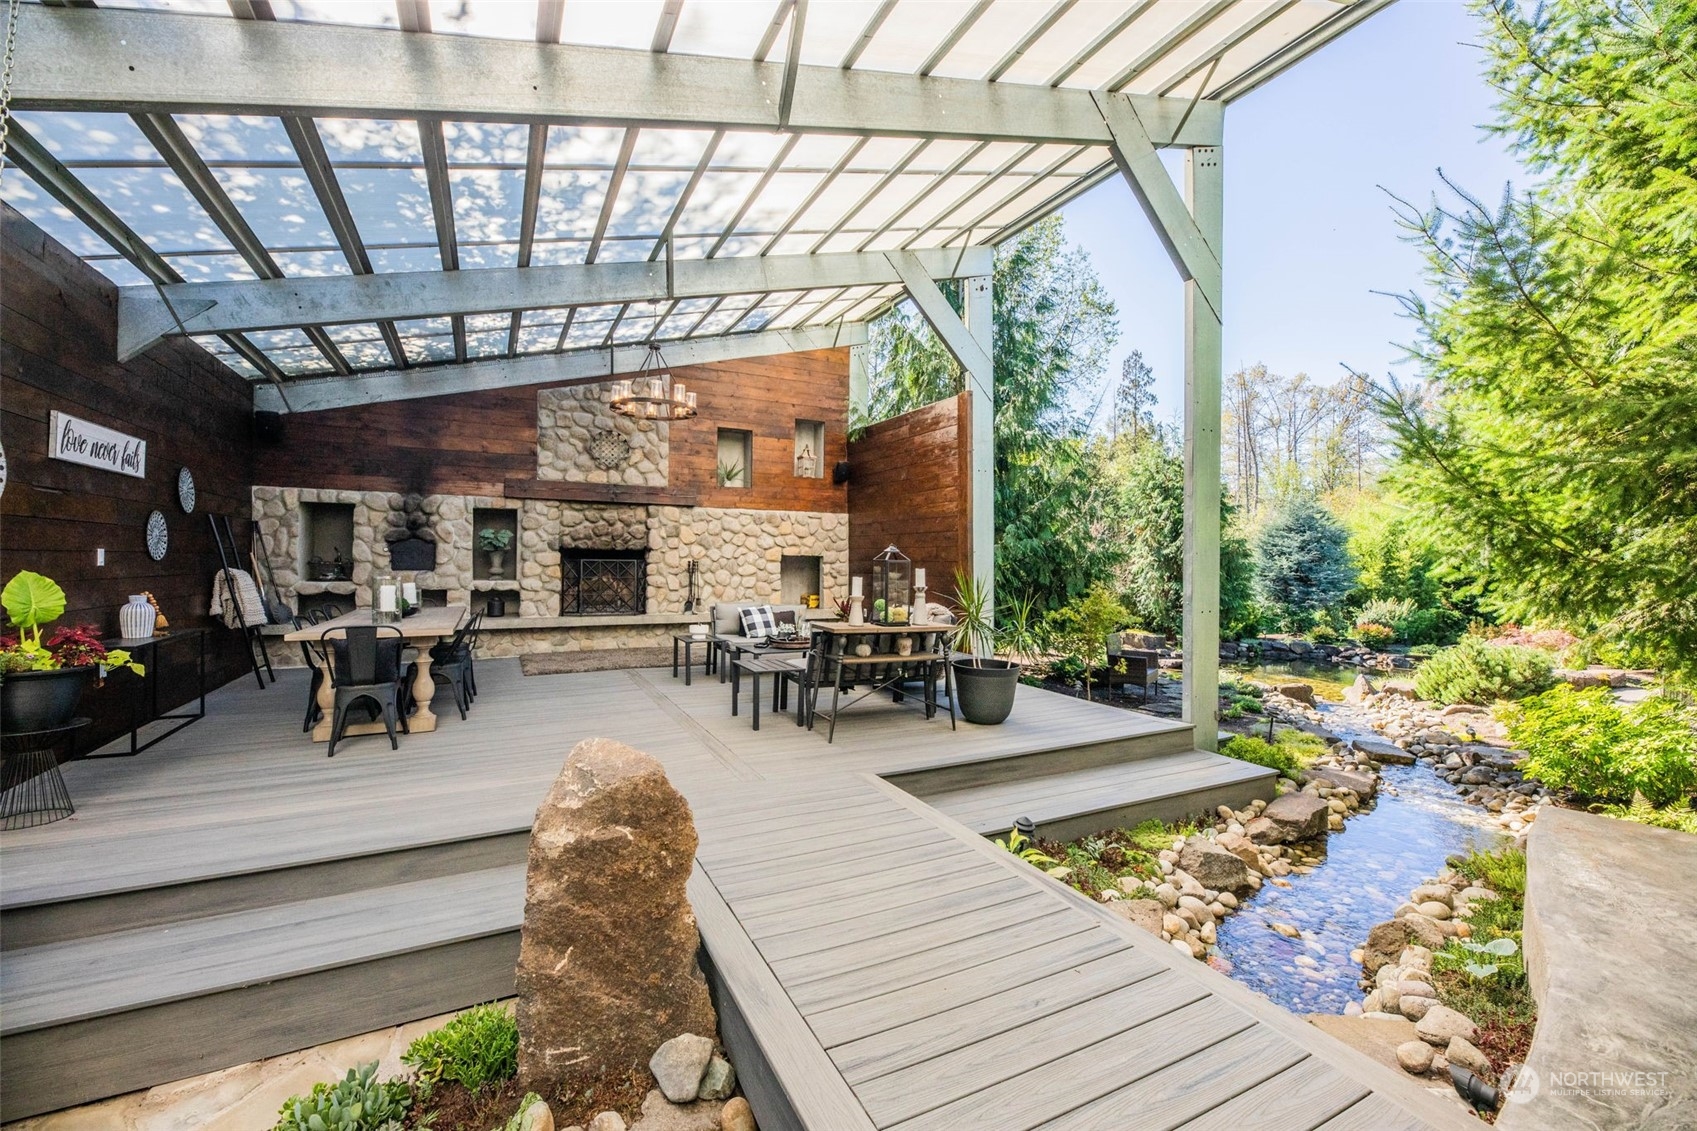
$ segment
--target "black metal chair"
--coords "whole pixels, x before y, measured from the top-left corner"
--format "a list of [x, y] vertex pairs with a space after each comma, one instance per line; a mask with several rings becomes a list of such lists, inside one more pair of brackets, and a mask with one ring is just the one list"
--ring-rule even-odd
[[[320, 644], [316, 646], [304, 640], [300, 644], [304, 662], [312, 673], [302, 733], [310, 731], [322, 716], [322, 708], [318, 705], [317, 697], [326, 676], [324, 655]], [[311, 614], [304, 618], [298, 615], [291, 618], [293, 626], [297, 631], [317, 624]]]
[[348, 713], [357, 703], [380, 711], [393, 749], [399, 749], [395, 728], [398, 719], [402, 733], [410, 733], [405, 709], [404, 690], [405, 667], [402, 657], [404, 639], [399, 629], [391, 625], [328, 629], [321, 639], [331, 660], [331, 673], [335, 691], [334, 711], [328, 754], [331, 758], [347, 724]]
[[482, 613], [472, 617], [450, 640], [440, 642], [431, 649], [432, 664], [431, 673], [433, 679], [448, 684], [454, 691], [456, 705], [463, 721], [475, 696], [472, 653]]

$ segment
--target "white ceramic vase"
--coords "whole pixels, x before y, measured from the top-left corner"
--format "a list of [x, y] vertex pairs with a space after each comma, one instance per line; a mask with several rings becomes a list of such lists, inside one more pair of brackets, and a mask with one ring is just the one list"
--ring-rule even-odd
[[157, 616], [156, 611], [146, 595], [129, 595], [127, 603], [121, 608], [119, 616], [121, 637], [133, 640], [149, 638], [154, 634]]

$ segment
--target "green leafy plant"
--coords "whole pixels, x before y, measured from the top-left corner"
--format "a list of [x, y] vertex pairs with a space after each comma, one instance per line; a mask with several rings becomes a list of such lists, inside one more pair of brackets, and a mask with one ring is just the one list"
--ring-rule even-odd
[[1014, 660], [1029, 665], [1044, 649], [1044, 630], [1033, 599], [1028, 596], [1021, 596], [1010, 603], [1008, 617], [1000, 632], [1000, 642]]
[[1278, 732], [1273, 742], [1254, 736], [1234, 736], [1220, 748], [1221, 754], [1278, 771], [1284, 777], [1300, 781], [1300, 771], [1326, 750], [1324, 740], [1316, 736], [1293, 730]]
[[1453, 869], [1470, 880], [1498, 893], [1507, 900], [1519, 901], [1524, 895], [1526, 882], [1526, 856], [1524, 851], [1510, 847], [1490, 852], [1476, 851], [1452, 860]]
[[1402, 643], [1430, 647], [1453, 643], [1465, 627], [1461, 614], [1446, 608], [1418, 608], [1390, 622], [1396, 634], [1396, 639]]
[[1601, 811], [1609, 816], [1651, 826], [1697, 835], [1697, 812], [1688, 805], [1672, 805], [1662, 808], [1653, 807], [1642, 795], [1638, 795], [1630, 805], [1606, 805]]
[[998, 636], [988, 590], [975, 576], [963, 571], [956, 571], [955, 583], [956, 642], [972, 657], [974, 666], [981, 666], [981, 661], [994, 656]]
[[1441, 650], [1439, 646], [1434, 644], [1422, 644], [1414, 646], [1409, 649], [1409, 655], [1420, 658], [1429, 658], [1436, 655]]
[[1322, 624], [1317, 624], [1308, 631], [1307, 638], [1311, 643], [1322, 644], [1334, 643], [1340, 638], [1337, 630], [1328, 625]]
[[496, 552], [506, 550], [513, 542], [513, 532], [505, 529], [485, 528], [478, 533], [478, 541], [480, 549], [489, 552]]
[[[1518, 945], [1512, 937], [1498, 937], [1485, 942], [1466, 940], [1456, 940], [1457, 945], [1463, 950], [1481, 956], [1499, 958], [1511, 957], [1518, 953]], [[1468, 975], [1476, 980], [1490, 978], [1496, 975], [1500, 968], [1497, 963], [1479, 962], [1463, 962], [1462, 968]]]
[[1500, 699], [1519, 699], [1548, 689], [1554, 682], [1552, 662], [1548, 654], [1536, 649], [1510, 645], [1491, 644], [1469, 634], [1455, 646], [1440, 652], [1421, 665], [1415, 675], [1415, 690], [1422, 699], [1444, 704], [1462, 703], [1487, 704]]
[[997, 846], [1017, 856], [1027, 863], [1040, 867], [1054, 865], [1057, 861], [1042, 851], [1028, 838], [1016, 830], [1010, 830], [1008, 838], [995, 840]]
[[406, 1081], [397, 1079], [382, 1081], [376, 1079], [377, 1061], [348, 1070], [344, 1079], [335, 1083], [317, 1083], [307, 1097], [293, 1096], [283, 1104], [273, 1131], [399, 1131], [413, 1100], [412, 1090]]
[[1413, 599], [1380, 597], [1368, 600], [1356, 611], [1354, 621], [1357, 625], [1368, 624], [1391, 626], [1412, 614], [1417, 606]]
[[17, 636], [0, 637], [0, 674], [102, 665], [108, 668], [125, 668], [139, 675], [144, 674], [144, 666], [133, 661], [125, 649], [108, 649], [100, 642], [97, 630], [91, 625], [61, 627], [43, 642], [41, 630], [64, 614], [68, 602], [65, 592], [55, 581], [41, 574], [26, 570], [15, 575], [0, 592], [0, 602], [12, 624], [20, 630]]
[[471, 1091], [512, 1078], [517, 1072], [518, 1029], [513, 1015], [500, 1005], [485, 1004], [463, 1012], [441, 1027], [413, 1040], [403, 1056], [403, 1062], [413, 1068], [419, 1083], [433, 1086], [444, 1080], [457, 1083]]
[[720, 460], [715, 467], [719, 486], [745, 486], [743, 480], [744, 468], [740, 462]]
[[1669, 695], [1654, 696], [1625, 709], [1616, 705], [1605, 687], [1577, 690], [1563, 684], [1504, 713], [1512, 742], [1528, 752], [1524, 771], [1550, 786], [1571, 789], [1584, 797], [1625, 802], [1639, 795], [1655, 808], [1684, 802], [1697, 792], [1697, 712], [1691, 705]]

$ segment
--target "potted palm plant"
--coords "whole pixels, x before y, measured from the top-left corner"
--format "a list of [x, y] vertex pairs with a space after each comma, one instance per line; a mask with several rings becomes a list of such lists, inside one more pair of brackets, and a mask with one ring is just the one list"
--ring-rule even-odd
[[488, 556], [488, 571], [491, 579], [502, 579], [504, 575], [504, 563], [506, 551], [513, 541], [513, 532], [507, 529], [493, 528], [485, 528], [478, 533], [478, 545]]
[[996, 658], [995, 652], [998, 636], [993, 611], [984, 586], [968, 574], [956, 573], [956, 641], [968, 656], [952, 660], [956, 690], [962, 717], [969, 722], [982, 725], [996, 725], [1005, 721], [1012, 709], [1021, 670], [1018, 661]]
[[0, 592], [0, 602], [19, 635], [0, 637], [0, 711], [5, 729], [13, 733], [47, 730], [66, 725], [73, 716], [85, 688], [107, 668], [123, 667], [142, 675], [143, 666], [132, 661], [127, 651], [107, 648], [100, 642], [96, 629], [90, 625], [61, 627], [44, 641], [41, 631], [64, 613], [68, 601], [62, 588], [48, 577], [26, 570], [15, 575]]

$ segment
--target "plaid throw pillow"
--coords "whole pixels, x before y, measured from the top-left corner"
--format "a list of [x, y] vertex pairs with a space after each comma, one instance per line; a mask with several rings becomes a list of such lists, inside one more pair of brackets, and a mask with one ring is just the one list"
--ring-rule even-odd
[[762, 638], [771, 636], [776, 630], [777, 623], [775, 611], [770, 605], [744, 607], [740, 612], [743, 635], [753, 638]]

